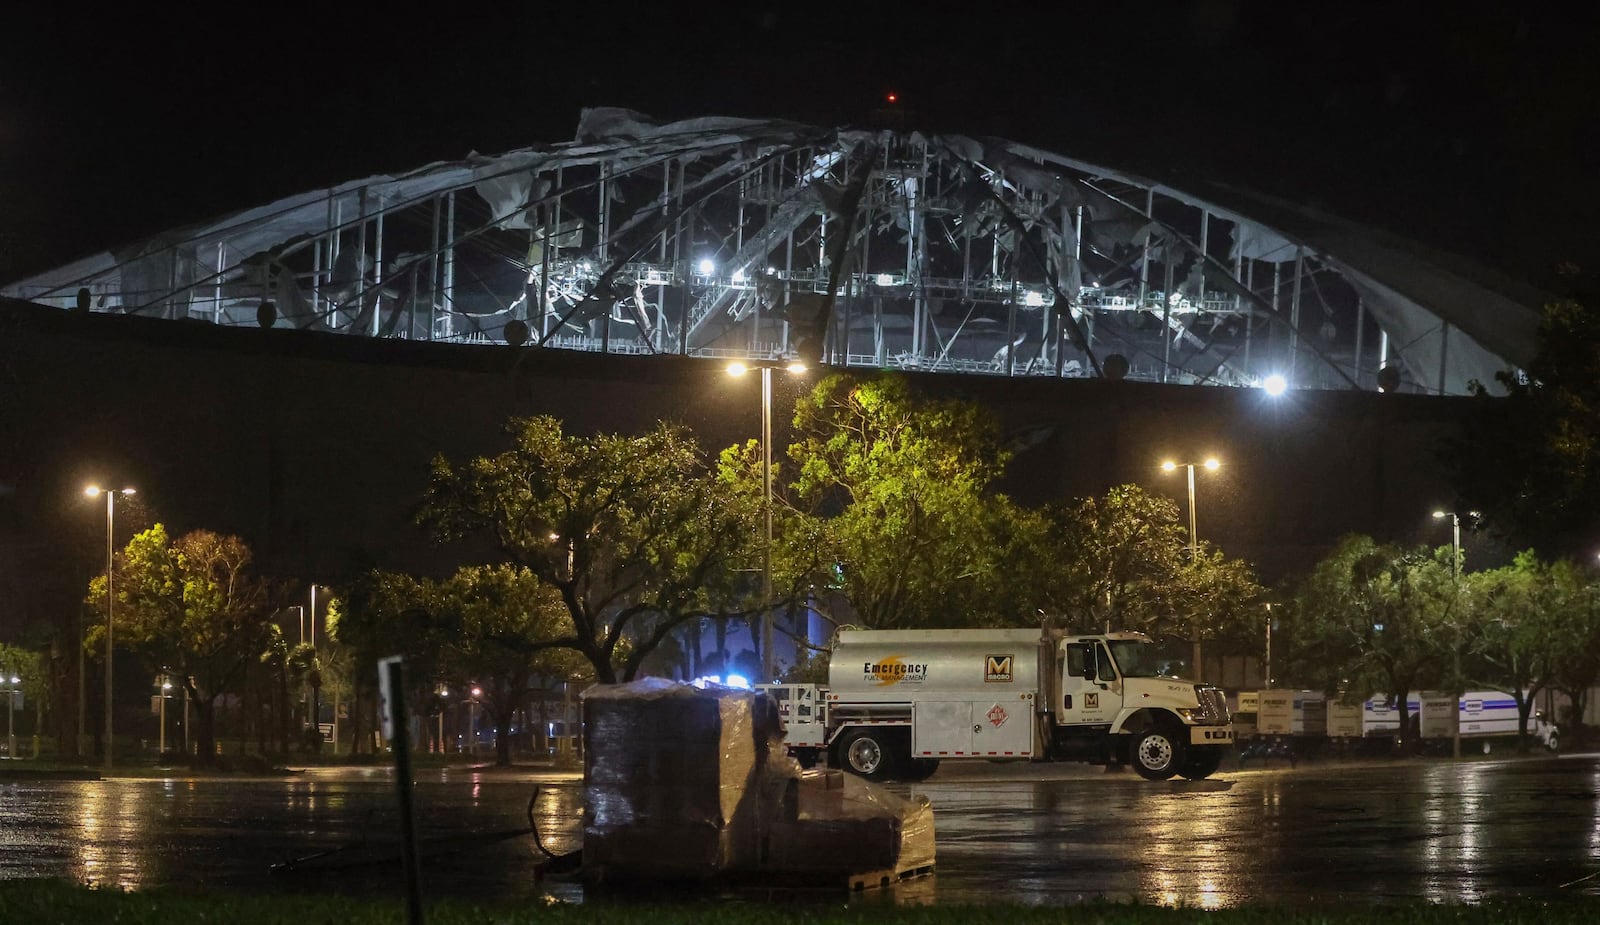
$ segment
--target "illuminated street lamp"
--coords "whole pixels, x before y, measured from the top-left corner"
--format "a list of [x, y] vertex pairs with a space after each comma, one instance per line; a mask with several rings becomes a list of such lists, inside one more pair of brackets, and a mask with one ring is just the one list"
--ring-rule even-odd
[[[1454, 624], [1456, 638], [1452, 651], [1452, 698], [1455, 703], [1452, 731], [1452, 753], [1454, 758], [1460, 758], [1460, 699], [1461, 691], [1454, 689], [1461, 687], [1460, 651], [1462, 643], [1459, 613], [1455, 613]], [[1460, 526], [1460, 513], [1439, 510], [1432, 513], [1434, 519], [1450, 518], [1452, 526], [1452, 544], [1451, 571], [1454, 594], [1459, 600]], [[1469, 511], [1468, 516], [1475, 519], [1480, 516], [1479, 512]]]
[[170, 695], [172, 687], [169, 676], [164, 674], [161, 678], [160, 691], [159, 716], [158, 756], [166, 754], [165, 739], [165, 723], [166, 701]]
[[470, 747], [470, 755], [476, 759], [478, 748], [478, 733], [476, 723], [476, 711], [482, 695], [482, 688], [475, 685], [470, 688], [469, 717], [468, 732], [471, 738]]
[[[1187, 469], [1188, 508], [1190, 535], [1190, 552], [1192, 557], [1198, 553], [1196, 507], [1195, 476], [1195, 463], [1179, 463], [1169, 460], [1161, 464], [1162, 471], [1171, 472], [1181, 467]], [[1216, 471], [1220, 466], [1220, 462], [1214, 457], [1205, 459], [1201, 465], [1209, 471]]]
[[106, 501], [107, 532], [106, 597], [107, 613], [105, 681], [105, 724], [104, 767], [109, 770], [113, 767], [113, 623], [114, 604], [113, 581], [113, 551], [114, 499], [118, 494], [129, 496], [135, 493], [135, 489], [103, 490], [97, 486], [90, 486], [85, 489], [86, 496], [94, 497], [104, 494]]
[[[1191, 561], [1195, 560], [1198, 556], [1195, 478], [1195, 463], [1178, 463], [1168, 459], [1161, 464], [1162, 471], [1171, 472], [1183, 466], [1187, 471], [1188, 507], [1190, 542], [1189, 547]], [[1203, 672], [1200, 634], [1197, 629], [1193, 635], [1193, 680], [1200, 681]], [[1215, 471], [1220, 467], [1220, 463], [1215, 457], [1208, 457], [1201, 464], [1206, 470]]]
[[806, 372], [806, 364], [796, 361], [736, 361], [729, 364], [727, 371], [732, 376], [741, 376], [752, 367], [760, 369], [762, 377], [761, 418], [761, 435], [764, 535], [762, 575], [762, 600], [765, 611], [763, 616], [761, 648], [762, 658], [762, 682], [774, 681], [772, 593], [771, 584], [772, 512], [771, 433], [772, 370], [781, 367], [794, 376]]

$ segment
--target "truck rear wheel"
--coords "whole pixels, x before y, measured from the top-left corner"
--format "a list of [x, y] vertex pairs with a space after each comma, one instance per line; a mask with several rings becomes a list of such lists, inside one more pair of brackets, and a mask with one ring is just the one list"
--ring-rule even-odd
[[902, 777], [907, 782], [917, 782], [925, 780], [932, 776], [939, 767], [940, 761], [936, 758], [924, 758], [916, 757], [908, 760], [906, 770]]
[[894, 749], [895, 737], [884, 730], [856, 729], [846, 733], [839, 747], [840, 763], [846, 770], [870, 780], [883, 780], [891, 777], [898, 763]]
[[1140, 776], [1153, 781], [1165, 780], [1176, 774], [1184, 758], [1184, 744], [1167, 725], [1159, 725], [1134, 734], [1131, 745], [1131, 762]]
[[1179, 775], [1190, 780], [1204, 779], [1217, 771], [1222, 761], [1223, 749], [1214, 746], [1190, 748], [1178, 771]]

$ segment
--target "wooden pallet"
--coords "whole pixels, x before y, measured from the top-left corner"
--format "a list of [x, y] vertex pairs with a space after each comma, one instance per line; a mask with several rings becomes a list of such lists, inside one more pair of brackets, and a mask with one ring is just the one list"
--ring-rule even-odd
[[851, 893], [872, 889], [886, 888], [895, 884], [931, 874], [934, 870], [933, 865], [899, 870], [885, 870], [851, 874], [848, 878], [848, 889]]

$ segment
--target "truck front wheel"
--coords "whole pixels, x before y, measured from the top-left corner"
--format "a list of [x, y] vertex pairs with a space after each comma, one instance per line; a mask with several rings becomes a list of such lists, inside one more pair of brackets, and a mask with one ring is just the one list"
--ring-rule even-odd
[[882, 731], [867, 729], [856, 729], [846, 734], [839, 747], [840, 763], [849, 771], [870, 780], [882, 780], [891, 776], [896, 763], [893, 750], [893, 737]]
[[1177, 773], [1183, 759], [1183, 742], [1164, 724], [1134, 734], [1131, 746], [1131, 762], [1139, 775], [1148, 780], [1156, 781], [1168, 779]]

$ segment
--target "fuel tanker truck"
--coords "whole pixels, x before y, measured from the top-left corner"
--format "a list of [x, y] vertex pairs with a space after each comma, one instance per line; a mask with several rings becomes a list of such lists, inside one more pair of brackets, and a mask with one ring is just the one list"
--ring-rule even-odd
[[1136, 632], [1070, 636], [1053, 629], [961, 629], [953, 630], [841, 630], [832, 653], [820, 743], [833, 765], [870, 779], [922, 780], [947, 759], [1014, 761], [1075, 760], [1101, 764], [1126, 763], [1149, 781], [1179, 776], [1197, 780], [1213, 774], [1235, 739], [1222, 689], [1166, 675], [1152, 639]]

